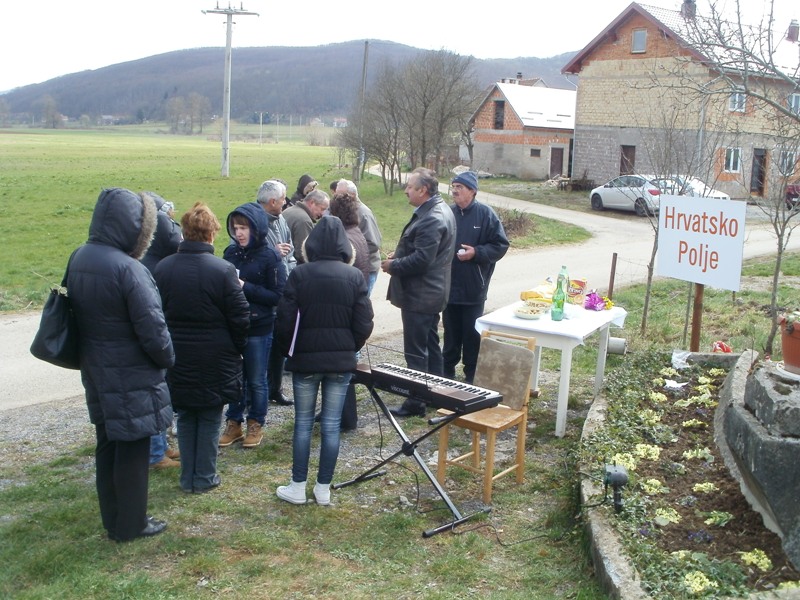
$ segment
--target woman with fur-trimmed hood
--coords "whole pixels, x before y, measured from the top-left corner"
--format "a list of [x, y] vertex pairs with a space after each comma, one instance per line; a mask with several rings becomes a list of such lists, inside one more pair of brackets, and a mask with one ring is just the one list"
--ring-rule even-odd
[[157, 534], [164, 530], [166, 523], [147, 517], [149, 457], [150, 436], [164, 430], [172, 423], [172, 408], [165, 378], [166, 370], [174, 364], [175, 355], [163, 312], [159, 293], [150, 273], [140, 260], [147, 250], [156, 227], [156, 206], [151, 196], [120, 188], [112, 188], [101, 191], [93, 213], [87, 243], [76, 250], [69, 264], [67, 287], [71, 304], [77, 318], [80, 335], [80, 367], [90, 419], [96, 429], [96, 482], [103, 525], [111, 539], [121, 541]]

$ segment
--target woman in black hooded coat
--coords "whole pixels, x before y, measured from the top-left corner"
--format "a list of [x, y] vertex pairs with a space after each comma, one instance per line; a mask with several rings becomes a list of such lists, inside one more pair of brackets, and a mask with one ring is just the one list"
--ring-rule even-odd
[[167, 524], [147, 516], [148, 478], [150, 436], [165, 430], [172, 421], [172, 408], [165, 378], [166, 370], [174, 364], [175, 357], [157, 288], [148, 270], [140, 261], [147, 249], [156, 227], [156, 209], [152, 197], [120, 188], [102, 190], [94, 209], [87, 243], [76, 251], [70, 262], [67, 284], [71, 305], [76, 315], [80, 334], [80, 367], [90, 418], [96, 429], [96, 481], [102, 522], [110, 538], [119, 541], [161, 533]]
[[278, 306], [277, 341], [283, 354], [287, 357], [286, 368], [292, 372], [295, 409], [292, 479], [290, 484], [277, 489], [278, 498], [300, 505], [306, 502], [306, 484], [316, 401], [320, 386], [322, 390], [321, 442], [317, 481], [313, 491], [316, 502], [324, 505], [330, 503], [330, 485], [338, 458], [341, 417], [347, 388], [356, 366], [356, 353], [366, 342], [373, 329], [373, 312], [364, 275], [351, 264], [353, 250], [340, 219], [331, 215], [320, 218], [306, 240], [304, 250], [308, 262], [298, 265], [290, 275]]

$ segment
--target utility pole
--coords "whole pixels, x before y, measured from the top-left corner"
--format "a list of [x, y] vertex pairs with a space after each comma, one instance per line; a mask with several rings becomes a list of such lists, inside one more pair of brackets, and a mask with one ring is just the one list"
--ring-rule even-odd
[[363, 141], [363, 130], [364, 110], [366, 87], [367, 70], [368, 60], [368, 40], [365, 40], [364, 53], [362, 68], [362, 77], [360, 93], [359, 108], [359, 154], [355, 173], [353, 179], [356, 184], [360, 183], [360, 179], [361, 173], [364, 167], [365, 157], [365, 151]]
[[258, 13], [245, 11], [240, 3], [240, 9], [232, 8], [229, 1], [227, 9], [220, 9], [218, 1], [215, 9], [200, 11], [204, 14], [224, 14], [227, 18], [226, 47], [225, 56], [223, 111], [222, 146], [222, 154], [221, 177], [229, 177], [229, 149], [230, 127], [230, 104], [231, 82], [231, 52], [233, 15], [253, 15], [258, 16]]

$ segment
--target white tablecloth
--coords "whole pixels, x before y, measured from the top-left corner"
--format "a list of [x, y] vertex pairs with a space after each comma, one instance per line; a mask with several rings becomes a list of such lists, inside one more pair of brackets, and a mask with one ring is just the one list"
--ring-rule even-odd
[[[518, 301], [479, 318], [476, 322], [476, 330], [481, 331], [486, 329], [507, 331], [521, 335], [532, 335], [543, 338], [539, 343], [547, 347], [562, 348], [565, 343], [574, 345], [583, 344], [586, 338], [603, 327], [611, 324], [623, 328], [627, 313], [623, 308], [616, 306], [609, 310], [598, 311], [588, 310], [572, 304], [565, 305], [565, 318], [560, 321], [552, 321], [549, 312], [538, 319], [532, 320], [515, 317], [514, 310], [525, 302]], [[552, 345], [544, 343], [545, 335], [548, 339], [554, 337], [564, 339]]]
[[481, 332], [487, 330], [527, 337], [535, 337], [537, 342], [530, 381], [531, 389], [538, 392], [538, 379], [542, 347], [560, 350], [561, 360], [555, 433], [561, 438], [565, 433], [573, 348], [584, 343], [592, 333], [599, 332], [598, 355], [595, 375], [594, 396], [598, 395], [601, 389], [604, 375], [610, 324], [623, 327], [627, 312], [622, 308], [616, 306], [609, 310], [597, 311], [587, 310], [580, 306], [569, 304], [565, 306], [565, 318], [560, 321], [553, 321], [548, 313], [540, 318], [532, 320], [519, 318], [514, 313], [514, 309], [523, 304], [521, 300], [480, 317], [476, 322], [476, 329]]

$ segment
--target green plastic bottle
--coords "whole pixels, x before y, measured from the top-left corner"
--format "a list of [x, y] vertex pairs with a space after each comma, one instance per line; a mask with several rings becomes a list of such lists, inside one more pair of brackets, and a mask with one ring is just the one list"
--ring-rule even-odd
[[564, 315], [564, 308], [567, 296], [567, 289], [569, 278], [567, 271], [566, 266], [562, 266], [557, 278], [556, 290], [553, 296], [551, 312], [551, 319], [554, 321], [559, 321], [563, 319]]

